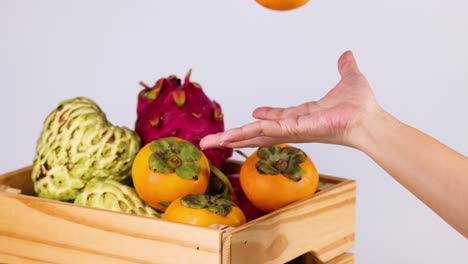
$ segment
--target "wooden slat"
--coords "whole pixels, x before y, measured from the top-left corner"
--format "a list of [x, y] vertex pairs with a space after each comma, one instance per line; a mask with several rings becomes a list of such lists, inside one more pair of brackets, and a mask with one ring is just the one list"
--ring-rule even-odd
[[354, 264], [354, 254], [350, 253], [345, 253], [327, 262], [323, 262], [319, 260], [311, 253], [308, 253], [302, 256], [302, 264]]
[[[0, 253], [5, 256], [59, 263], [69, 261], [87, 263], [198, 263], [220, 263], [221, 230], [185, 225], [162, 220], [97, 209], [21, 195], [16, 195], [0, 192], [0, 203], [3, 207], [0, 211]], [[87, 261], [93, 259], [97, 261]]]
[[[355, 182], [334, 176], [320, 175], [319, 191], [312, 197], [285, 207], [233, 230], [219, 230], [185, 225], [143, 217], [90, 208], [34, 197], [31, 178], [31, 166], [0, 176], [0, 185], [5, 186], [4, 191], [0, 191], [0, 203], [3, 207], [0, 211], [0, 263], [69, 263], [69, 259], [76, 263], [243, 263], [283, 263], [312, 250], [313, 252], [304, 256], [313, 256], [318, 263], [326, 263], [354, 246], [355, 206]], [[241, 162], [230, 161], [224, 165], [223, 170], [226, 174], [238, 172]], [[19, 189], [24, 195], [4, 192], [8, 190]]]
[[92, 253], [56, 245], [32, 241], [27, 238], [17, 238], [5, 236], [0, 236], [0, 245], [3, 245], [0, 249], [0, 263], [46, 263], [44, 262], [52, 263], [90, 263], [129, 264], [134, 262], [117, 257]]
[[349, 180], [316, 194], [313, 198], [298, 202], [276, 211], [264, 217], [257, 219], [231, 231], [225, 233], [223, 239], [223, 260], [231, 260], [225, 263], [241, 264], [252, 263], [284, 263], [311, 250], [320, 261], [326, 262], [354, 247], [355, 213], [356, 186], [354, 181]]
[[26, 258], [15, 256], [14, 256], [7, 254], [3, 254], [1, 251], [0, 254], [0, 263], [5, 264], [13, 264], [17, 263], [26, 264], [43, 264], [44, 262], [25, 257]]
[[0, 185], [0, 191], [3, 191], [8, 193], [17, 194], [21, 194], [22, 191], [19, 189], [13, 188], [9, 186], [5, 185]]
[[33, 185], [31, 177], [31, 172], [32, 166], [28, 166], [2, 175], [0, 175], [0, 185], [3, 185], [8, 186], [15, 189], [19, 189], [24, 194], [30, 195], [34, 195]]

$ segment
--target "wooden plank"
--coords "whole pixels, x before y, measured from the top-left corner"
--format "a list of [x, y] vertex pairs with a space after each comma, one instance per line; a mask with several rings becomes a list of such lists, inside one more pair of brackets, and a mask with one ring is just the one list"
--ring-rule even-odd
[[223, 263], [243, 264], [252, 263], [284, 263], [311, 250], [317, 258], [324, 263], [345, 252], [354, 246], [356, 185], [354, 181], [348, 180], [333, 187], [316, 194], [310, 199], [298, 202], [276, 211], [223, 234]]
[[0, 249], [0, 263], [71, 263], [69, 262], [78, 263], [126, 264], [135, 263], [135, 262], [116, 257], [91, 253], [52, 244], [47, 244], [30, 240], [27, 238], [16, 238], [4, 236], [0, 236], [0, 245], [3, 245]]
[[31, 177], [31, 174], [32, 166], [28, 166], [2, 175], [0, 175], [0, 186], [3, 185], [8, 186], [12, 188], [21, 190], [22, 194], [34, 195], [33, 185]]
[[[312, 250], [312, 256], [325, 263], [354, 246], [355, 204], [355, 182], [334, 176], [320, 175], [319, 191], [312, 197], [283, 208], [235, 229], [219, 230], [185, 225], [143, 217], [96, 209], [34, 197], [31, 178], [31, 166], [0, 176], [0, 184], [4, 187], [0, 194], [0, 203], [2, 207], [0, 214], [0, 263], [29, 263], [48, 262], [60, 263], [62, 259], [85, 263], [254, 263], [283, 263]], [[226, 174], [238, 172], [241, 162], [230, 161], [223, 166]], [[21, 190], [25, 195], [4, 192], [8, 190]]]
[[70, 261], [88, 263], [219, 263], [221, 256], [221, 238], [222, 230], [185, 225], [162, 220], [91, 208], [33, 197], [0, 192], [0, 203], [3, 207], [0, 211], [0, 252], [4, 258], [2, 262], [13, 258], [52, 262]]
[[345, 253], [327, 262], [323, 262], [319, 260], [311, 253], [308, 253], [302, 256], [302, 264], [354, 264], [355, 261], [354, 254], [350, 253]]
[[22, 191], [19, 189], [9, 187], [11, 186], [4, 185], [0, 185], [0, 191], [3, 191], [8, 193], [17, 194], [21, 194]]
[[45, 262], [41, 261], [40, 261], [29, 258], [24, 258], [16, 256], [12, 256], [8, 254], [4, 254], [0, 252], [0, 263], [7, 264], [21, 263], [22, 264], [41, 264]]

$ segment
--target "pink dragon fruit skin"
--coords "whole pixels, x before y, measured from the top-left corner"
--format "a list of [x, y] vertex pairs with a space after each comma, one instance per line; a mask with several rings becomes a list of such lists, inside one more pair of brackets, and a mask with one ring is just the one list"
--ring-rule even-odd
[[[189, 141], [199, 147], [199, 143], [202, 138], [207, 135], [224, 131], [224, 121], [221, 106], [216, 102], [207, 97], [199, 84], [190, 81], [191, 69], [186, 76], [183, 85], [181, 85], [181, 80], [172, 75], [167, 78], [163, 78], [158, 80], [152, 88], [142, 82], [140, 84], [145, 87], [138, 95], [137, 114], [137, 118], [135, 126], [135, 130], [140, 136], [144, 144], [156, 139], [172, 136], [179, 137]], [[202, 150], [212, 165], [221, 168], [221, 164], [227, 159], [232, 156], [233, 150], [228, 148]]]

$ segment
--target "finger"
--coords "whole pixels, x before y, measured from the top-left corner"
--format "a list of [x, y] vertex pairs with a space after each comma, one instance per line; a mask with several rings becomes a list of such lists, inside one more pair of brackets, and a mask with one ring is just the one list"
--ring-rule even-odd
[[217, 148], [221, 148], [225, 147], [231, 143], [245, 140], [250, 139], [245, 135], [241, 132], [242, 128], [235, 128], [228, 130], [214, 134], [208, 135], [201, 139], [199, 144], [201, 149]]
[[[270, 146], [283, 143], [300, 143], [304, 142], [298, 138], [292, 137], [287, 137], [285, 138], [279, 137], [258, 136], [250, 139], [240, 141], [230, 142], [224, 142], [221, 147], [232, 148], [246, 148], [244, 147], [250, 148], [259, 147]], [[208, 148], [206, 143], [212, 139], [212, 135], [206, 137], [201, 141], [204, 143], [201, 143], [202, 149]], [[215, 147], [219, 147], [219, 144], [215, 146]]]
[[265, 120], [261, 120], [254, 122], [250, 123], [238, 128], [234, 128], [223, 132], [207, 136], [203, 138], [200, 142], [200, 148], [215, 148], [224, 147], [228, 144], [252, 139], [260, 136], [279, 137], [288, 136], [284, 132], [281, 126], [277, 121]]
[[228, 143], [225, 143], [223, 146], [230, 148], [246, 148], [244, 147], [252, 148], [259, 147], [270, 146], [283, 143], [287, 143], [290, 142], [288, 138], [276, 138], [263, 136], [259, 136], [251, 139], [240, 141]]
[[255, 109], [252, 116], [258, 119], [269, 120], [277, 120], [284, 119], [297, 116], [305, 115], [313, 112], [319, 109], [319, 107], [316, 102], [308, 102], [297, 106], [285, 108], [262, 107]]
[[245, 125], [241, 127], [228, 130], [217, 134], [206, 136], [201, 140], [200, 145], [202, 149], [226, 147], [233, 148], [247, 147], [266, 146], [282, 143], [293, 143], [316, 142], [329, 143], [333, 141], [333, 135], [330, 134], [329, 124], [329, 120], [322, 115], [319, 111], [311, 115], [301, 116], [279, 120], [261, 120]]
[[220, 139], [222, 142], [229, 143], [237, 141], [241, 141], [250, 139], [261, 136], [277, 137], [281, 137], [285, 135], [284, 131], [278, 121], [274, 120], [258, 120], [260, 121], [253, 122], [245, 125], [241, 127], [232, 129], [225, 132]]
[[359, 74], [360, 72], [356, 61], [352, 52], [350, 51], [346, 51], [346, 52], [342, 54], [338, 61], [338, 69], [340, 74], [342, 78], [355, 74]]
[[220, 139], [223, 136], [220, 134], [226, 133], [224, 132], [219, 132], [221, 133], [212, 134], [208, 135], [204, 137], [200, 140], [199, 145], [202, 150], [206, 149], [215, 148], [219, 148], [223, 147], [222, 143]]

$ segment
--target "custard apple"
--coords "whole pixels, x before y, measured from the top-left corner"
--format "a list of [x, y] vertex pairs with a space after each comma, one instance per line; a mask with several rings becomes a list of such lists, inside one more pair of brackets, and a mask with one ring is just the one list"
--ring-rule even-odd
[[114, 180], [108, 179], [103, 180], [101, 179], [95, 178], [90, 181], [82, 191], [76, 198], [74, 202], [75, 204], [87, 206], [95, 208], [104, 209], [126, 213], [146, 216], [160, 218], [160, 214], [152, 208], [145, 204], [140, 198], [136, 192], [132, 187], [123, 184]]
[[141, 139], [135, 132], [125, 127], [118, 127], [111, 124], [107, 119], [105, 114], [93, 100], [83, 97], [75, 97], [61, 102], [56, 109], [51, 112], [44, 121], [44, 125], [37, 143], [35, 156], [33, 160], [32, 177], [35, 191], [39, 197], [65, 201], [73, 201], [80, 192], [92, 178], [112, 179], [118, 181], [122, 181], [130, 177], [133, 160], [141, 147]]

